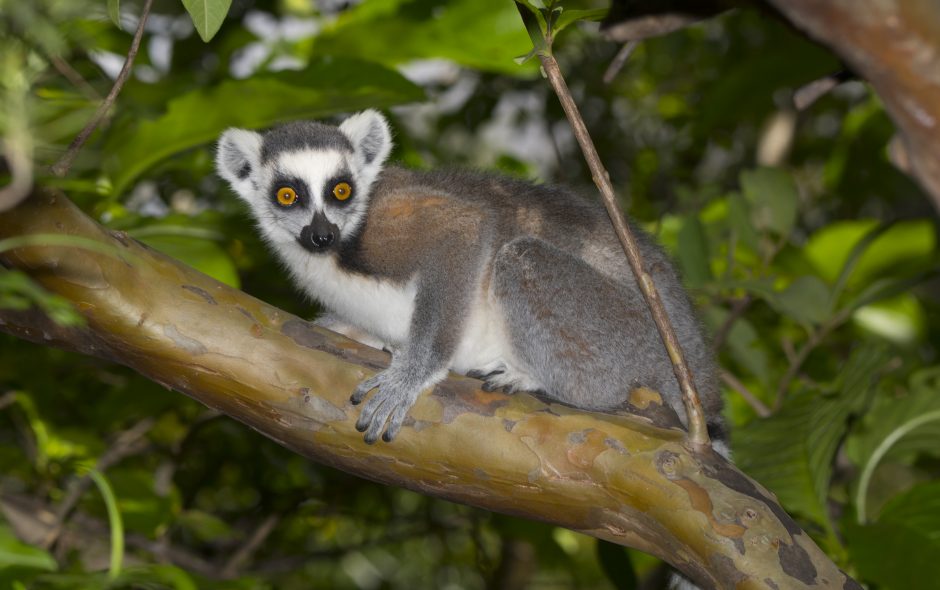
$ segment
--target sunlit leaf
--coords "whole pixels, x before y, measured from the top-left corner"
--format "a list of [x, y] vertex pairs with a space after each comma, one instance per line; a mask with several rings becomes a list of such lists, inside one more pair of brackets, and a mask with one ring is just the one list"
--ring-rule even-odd
[[424, 92], [399, 74], [381, 66], [356, 60], [326, 58], [310, 64], [304, 71], [288, 71], [255, 76], [246, 80], [228, 80], [210, 88], [193, 90], [171, 101], [164, 115], [154, 120], [127, 121], [110, 137], [104, 150], [110, 155], [104, 165], [112, 178], [114, 190], [118, 195], [139, 175], [158, 162], [181, 151], [213, 141], [228, 127], [259, 128], [281, 122], [303, 118], [320, 118], [370, 107], [381, 108], [422, 99]]
[[183, 4], [188, 12], [199, 35], [205, 43], [213, 38], [220, 28], [229, 10], [232, 0], [182, 0]]
[[601, 21], [608, 13], [608, 8], [600, 8], [598, 9], [565, 9], [553, 24], [553, 30], [556, 34], [568, 26], [579, 21]]
[[334, 24], [313, 40], [311, 56], [326, 54], [364, 59], [393, 65], [417, 59], [442, 58], [472, 68], [514, 75], [532, 75], [538, 71], [534, 60], [526, 67], [519, 67], [513, 60], [533, 48], [514, 2], [507, 0], [451, 0], [444, 2], [433, 0], [369, 0], [343, 14]]
[[[925, 269], [929, 265], [936, 246], [936, 235], [933, 223], [927, 219], [921, 220], [898, 222], [877, 234], [876, 239], [869, 241], [845, 281], [847, 290], [853, 291], [877, 278], [883, 278], [884, 273], [897, 274]], [[830, 223], [812, 235], [804, 248], [804, 253], [825, 280], [834, 283], [849, 261], [853, 249], [880, 224], [874, 219]]]

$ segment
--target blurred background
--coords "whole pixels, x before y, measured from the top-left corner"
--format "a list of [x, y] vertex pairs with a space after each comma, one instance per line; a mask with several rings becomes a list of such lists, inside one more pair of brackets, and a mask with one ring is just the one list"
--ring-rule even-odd
[[[837, 58], [767, 11], [741, 9], [638, 45], [620, 69], [609, 69], [621, 47], [600, 37], [597, 22], [574, 22], [559, 34], [554, 50], [625, 209], [664, 244], [676, 259], [720, 358], [735, 459], [743, 470], [769, 488], [839, 566], [873, 588], [940, 588], [940, 294], [937, 214], [926, 195], [888, 160], [894, 126], [865, 82], [849, 80], [800, 110], [793, 105], [796, 90], [843, 67]], [[515, 6], [507, 0], [303, 0], [211, 2], [155, 0], [132, 73], [104, 124], [90, 138], [65, 178], [47, 174], [108, 93], [127, 55], [143, 3], [129, 0], [0, 0], [0, 124], [7, 151], [29, 159], [39, 184], [58, 187], [95, 219], [302, 318], [316, 315], [257, 237], [245, 209], [213, 171], [213, 142], [227, 126], [262, 128], [299, 117], [332, 120], [370, 106], [386, 111], [394, 128], [394, 159], [416, 169], [448, 165], [492, 169], [537, 182], [565, 183], [594, 198], [596, 191], [557, 100], [533, 61], [516, 62], [532, 48]], [[0, 586], [16, 588], [663, 588], [667, 570], [657, 559], [569, 531], [491, 513], [364, 481], [299, 457], [242, 425], [119, 366], [0, 335]], [[76, 311], [17, 272], [0, 269], [0, 308], [40, 307], [61, 323], [80, 322]], [[107, 576], [115, 517], [123, 523], [123, 574], [115, 581]], [[221, 23], [216, 33], [193, 25], [193, 4]], [[27, 538], [52, 521], [61, 532]], [[102, 483], [82, 477], [95, 465]]]

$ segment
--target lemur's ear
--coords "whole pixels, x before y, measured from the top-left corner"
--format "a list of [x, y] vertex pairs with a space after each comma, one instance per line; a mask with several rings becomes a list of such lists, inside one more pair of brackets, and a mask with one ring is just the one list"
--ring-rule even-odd
[[225, 131], [219, 139], [216, 157], [216, 165], [219, 175], [230, 183], [237, 193], [242, 194], [242, 188], [250, 181], [250, 177], [257, 172], [260, 162], [262, 139], [260, 134], [247, 130], [231, 128]]
[[392, 144], [391, 135], [387, 121], [382, 114], [375, 110], [369, 109], [351, 116], [338, 127], [350, 140], [353, 145], [356, 155], [361, 161], [363, 168], [362, 172], [372, 177], [380, 171], [391, 150]]

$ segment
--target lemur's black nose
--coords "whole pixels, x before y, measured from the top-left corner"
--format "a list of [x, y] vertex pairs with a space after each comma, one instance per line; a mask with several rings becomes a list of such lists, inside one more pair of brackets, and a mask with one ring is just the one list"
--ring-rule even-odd
[[327, 248], [333, 244], [338, 234], [339, 228], [328, 220], [324, 214], [316, 212], [310, 224], [301, 229], [301, 233], [298, 240], [303, 247], [312, 252], [321, 251]]
[[311, 239], [315, 246], [320, 247], [327, 247], [333, 242], [334, 238], [334, 234], [330, 232], [324, 235], [312, 234]]

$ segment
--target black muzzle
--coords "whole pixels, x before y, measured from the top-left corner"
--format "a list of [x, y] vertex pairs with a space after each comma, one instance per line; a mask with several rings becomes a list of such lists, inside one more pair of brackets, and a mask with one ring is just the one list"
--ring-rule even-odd
[[298, 239], [299, 243], [306, 249], [311, 252], [323, 252], [327, 250], [338, 241], [339, 235], [339, 227], [330, 222], [322, 212], [316, 212], [310, 224], [303, 228]]

